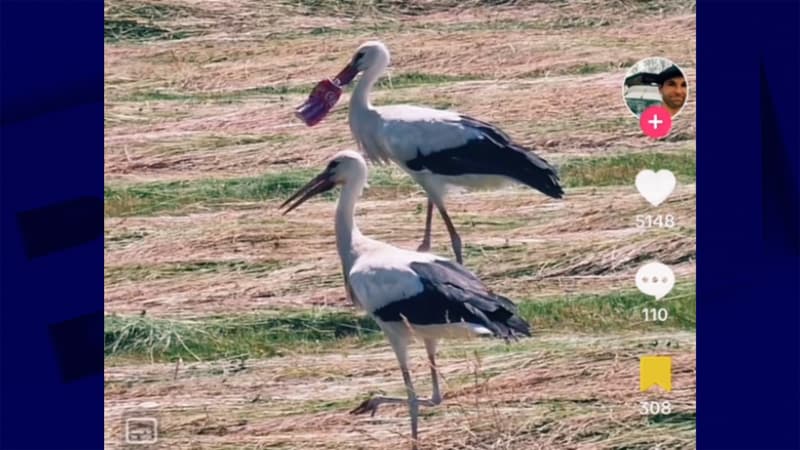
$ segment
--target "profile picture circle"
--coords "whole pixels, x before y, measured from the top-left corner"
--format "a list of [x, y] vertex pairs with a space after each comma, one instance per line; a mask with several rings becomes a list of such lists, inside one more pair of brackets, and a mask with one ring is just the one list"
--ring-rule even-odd
[[651, 57], [640, 60], [627, 71], [623, 85], [623, 99], [630, 112], [638, 118], [646, 108], [656, 105], [663, 107], [668, 110], [672, 119], [682, 110], [686, 103], [689, 93], [688, 81], [682, 69], [667, 58], [659, 57]]

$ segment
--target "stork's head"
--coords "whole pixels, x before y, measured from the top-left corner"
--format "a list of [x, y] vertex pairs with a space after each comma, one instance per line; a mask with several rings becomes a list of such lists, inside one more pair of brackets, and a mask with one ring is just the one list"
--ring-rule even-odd
[[282, 204], [281, 208], [288, 208], [284, 211], [284, 215], [293, 210], [309, 199], [317, 195], [331, 190], [338, 185], [346, 185], [352, 183], [361, 189], [366, 182], [367, 172], [367, 165], [364, 159], [357, 151], [346, 150], [338, 153], [332, 158], [324, 170], [296, 192]]
[[340, 73], [336, 77], [334, 81], [338, 86], [343, 87], [349, 85], [358, 74], [374, 67], [378, 68], [381, 72], [390, 64], [390, 54], [387, 47], [381, 41], [367, 41], [359, 46], [350, 61]]
[[369, 41], [361, 44], [349, 62], [336, 76], [333, 80], [324, 80], [317, 84], [307, 100], [296, 111], [296, 115], [308, 125], [312, 126], [320, 122], [335, 105], [339, 99], [343, 88], [351, 83], [359, 73], [372, 69], [382, 72], [390, 64], [390, 55], [386, 46], [381, 41]]
[[[390, 63], [390, 54], [387, 47], [381, 41], [368, 41], [359, 46], [348, 66], [353, 68], [356, 74], [367, 70], [373, 67], [378, 67], [385, 69]], [[345, 85], [353, 80], [350, 78]]]

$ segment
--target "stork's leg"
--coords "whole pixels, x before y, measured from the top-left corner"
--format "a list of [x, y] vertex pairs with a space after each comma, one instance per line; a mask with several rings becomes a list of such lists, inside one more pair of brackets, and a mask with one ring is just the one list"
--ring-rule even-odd
[[432, 394], [430, 400], [432, 406], [438, 405], [442, 402], [442, 398], [439, 386], [438, 373], [435, 361], [436, 346], [437, 342], [431, 339], [424, 340], [429, 360], [432, 380]]
[[462, 247], [461, 239], [456, 230], [443, 204], [437, 203], [437, 207], [450, 235], [452, 246], [458, 263], [463, 265], [462, 255], [461, 251]]
[[412, 449], [417, 450], [418, 426], [418, 411], [420, 405], [429, 406], [434, 406], [439, 403], [434, 403], [432, 399], [421, 399], [417, 398], [411, 379], [408, 367], [408, 359], [407, 350], [410, 338], [404, 324], [389, 324], [378, 321], [378, 325], [384, 330], [397, 357], [398, 362], [402, 372], [404, 382], [407, 392], [407, 399], [389, 397], [377, 396], [365, 401], [351, 412], [351, 414], [361, 414], [369, 412], [374, 416], [379, 406], [385, 403], [406, 403], [409, 405], [413, 443]]
[[402, 372], [404, 381], [407, 389], [408, 400], [411, 423], [412, 449], [416, 450], [418, 438], [418, 424], [419, 404], [419, 400], [416, 395], [410, 375], [408, 370], [403, 370]]
[[407, 403], [409, 407], [411, 425], [412, 447], [413, 450], [417, 450], [419, 405], [424, 404], [428, 406], [433, 406], [432, 400], [423, 400], [417, 398], [409, 372], [407, 368], [402, 368], [402, 373], [407, 392], [407, 399], [386, 397], [375, 397], [363, 403], [355, 410], [351, 411], [352, 414], [359, 414], [371, 410], [373, 417], [378, 406], [383, 403]]
[[432, 220], [433, 202], [429, 198], [427, 202], [427, 209], [425, 229], [423, 239], [421, 244], [416, 251], [423, 252], [428, 252], [431, 247], [431, 232]]
[[[407, 388], [409, 385], [410, 379], [408, 366], [407, 349], [409, 336], [404, 336], [396, 331], [401, 330], [405, 333], [405, 325], [400, 325], [388, 327], [384, 324], [379, 322], [379, 326], [384, 329], [395, 353]], [[405, 404], [410, 402], [409, 398], [379, 396], [374, 396], [363, 402], [349, 413], [354, 414], [363, 414], [368, 412], [373, 416], [375, 415], [379, 406], [385, 404]], [[439, 403], [434, 403], [432, 399], [419, 399], [415, 397], [417, 404], [425, 406], [434, 406]]]

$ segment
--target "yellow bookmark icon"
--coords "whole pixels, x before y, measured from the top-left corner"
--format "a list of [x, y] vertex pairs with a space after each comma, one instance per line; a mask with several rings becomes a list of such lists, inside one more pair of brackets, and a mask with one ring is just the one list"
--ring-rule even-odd
[[644, 356], [640, 358], [640, 391], [644, 392], [650, 389], [652, 386], [657, 385], [667, 392], [671, 391], [671, 356]]

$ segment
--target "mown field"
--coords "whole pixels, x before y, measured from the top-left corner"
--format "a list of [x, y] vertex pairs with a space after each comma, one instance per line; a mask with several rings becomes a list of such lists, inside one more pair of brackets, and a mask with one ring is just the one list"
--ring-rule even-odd
[[[375, 88], [373, 104], [412, 103], [454, 109], [495, 123], [558, 167], [567, 195], [560, 202], [520, 187], [453, 195], [449, 209], [464, 242], [465, 264], [493, 289], [515, 300], [533, 327], [535, 337], [511, 344], [485, 339], [444, 342], [438, 359], [446, 402], [421, 411], [421, 449], [613, 449], [695, 448], [695, 22], [694, 1], [445, 1], [313, 0], [282, 1], [110, 0], [105, 3], [105, 157], [106, 447], [122, 448], [124, 414], [147, 406], [161, 421], [158, 448], [261, 449], [407, 449], [409, 431], [406, 407], [384, 406], [375, 417], [347, 414], [371, 393], [404, 394], [396, 359], [372, 320], [346, 301], [332, 232], [335, 195], [322, 196], [284, 217], [276, 206], [323, 167], [329, 155], [354, 145], [346, 122], [348, 93], [325, 121], [310, 129], [292, 116], [317, 80], [337, 74], [363, 40], [382, 39], [392, 52], [391, 74]], [[645, 137], [621, 100], [621, 84], [628, 66], [647, 56], [665, 56], [682, 66], [689, 78], [689, 101], [666, 140], [655, 142]], [[366, 235], [414, 249], [423, 235], [425, 196], [397, 167], [371, 167], [370, 186], [358, 208], [357, 222]], [[633, 277], [641, 264], [656, 259], [672, 267], [678, 283], [668, 298], [658, 303], [636, 291]], [[665, 203], [654, 209], [637, 193], [632, 181], [641, 168], [673, 170], [679, 186]], [[673, 357], [673, 392], [639, 393], [639, 356], [662, 353]], [[414, 382], [423, 397], [431, 392], [428, 368], [421, 343], [413, 351]], [[641, 214], [673, 214], [678, 224], [672, 229], [637, 229], [635, 217]], [[671, 400], [670, 415], [641, 416], [640, 400]], [[452, 257], [445, 226], [434, 218], [433, 251]], [[666, 306], [671, 315], [665, 323], [643, 322], [642, 308]]]

